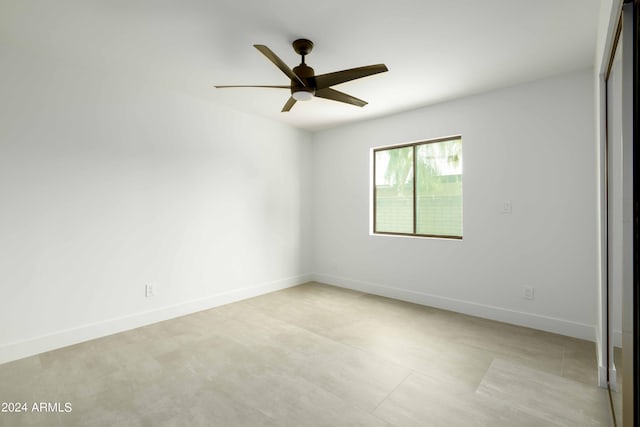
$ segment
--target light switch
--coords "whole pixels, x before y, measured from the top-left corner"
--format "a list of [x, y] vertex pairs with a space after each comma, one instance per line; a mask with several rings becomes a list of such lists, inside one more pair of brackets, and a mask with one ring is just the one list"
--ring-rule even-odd
[[511, 214], [512, 212], [512, 204], [511, 200], [506, 200], [503, 202], [502, 213], [505, 214]]

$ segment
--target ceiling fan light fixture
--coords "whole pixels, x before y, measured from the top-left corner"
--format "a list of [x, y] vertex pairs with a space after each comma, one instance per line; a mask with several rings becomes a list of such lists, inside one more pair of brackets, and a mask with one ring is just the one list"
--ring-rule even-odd
[[312, 92], [305, 90], [300, 90], [292, 93], [292, 97], [297, 101], [307, 101], [312, 99], [314, 95], [313, 92]]

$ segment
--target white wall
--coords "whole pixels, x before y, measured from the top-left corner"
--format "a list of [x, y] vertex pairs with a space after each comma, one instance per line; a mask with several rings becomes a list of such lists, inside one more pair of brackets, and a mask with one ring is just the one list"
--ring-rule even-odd
[[[0, 362], [307, 281], [310, 269], [310, 134], [273, 122], [214, 106], [211, 102], [146, 80], [125, 64], [92, 64], [79, 57], [15, 42], [3, 44], [1, 54], [0, 111]], [[144, 284], [153, 284], [157, 296], [144, 298]]]
[[[593, 340], [596, 321], [597, 260], [596, 173], [593, 118], [594, 114], [593, 70], [586, 70], [385, 118], [317, 133], [313, 140], [314, 174], [314, 266], [317, 279], [325, 282]], [[462, 241], [369, 235], [371, 147], [428, 139], [461, 133], [463, 140], [464, 172], [464, 237]], [[522, 293], [525, 286], [535, 287], [535, 300], [523, 300]], [[512, 200], [513, 214], [500, 213], [505, 200]]]

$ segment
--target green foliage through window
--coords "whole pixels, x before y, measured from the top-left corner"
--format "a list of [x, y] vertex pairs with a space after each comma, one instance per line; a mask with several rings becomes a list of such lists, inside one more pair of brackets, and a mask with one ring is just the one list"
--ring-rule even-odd
[[462, 141], [460, 136], [395, 147], [383, 148], [374, 150], [374, 233], [397, 234], [455, 238], [462, 238]]

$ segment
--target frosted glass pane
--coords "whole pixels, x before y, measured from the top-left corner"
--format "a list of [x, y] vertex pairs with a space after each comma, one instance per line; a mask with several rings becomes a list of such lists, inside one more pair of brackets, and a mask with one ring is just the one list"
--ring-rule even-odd
[[419, 145], [416, 148], [416, 234], [443, 236], [462, 236], [462, 148], [461, 139], [455, 139]]
[[375, 152], [375, 231], [379, 232], [402, 233], [413, 233], [413, 147], [403, 147]]

